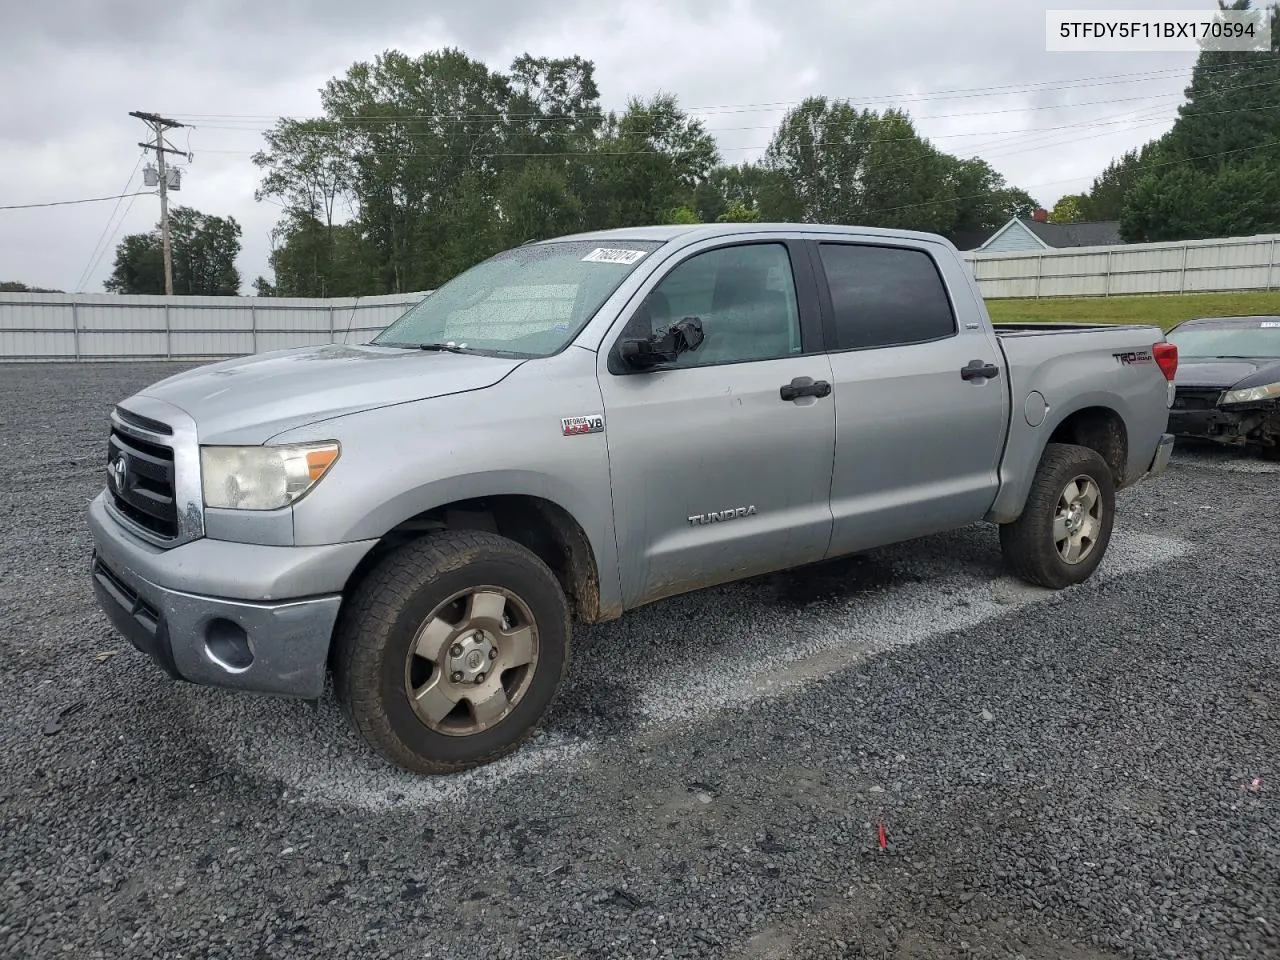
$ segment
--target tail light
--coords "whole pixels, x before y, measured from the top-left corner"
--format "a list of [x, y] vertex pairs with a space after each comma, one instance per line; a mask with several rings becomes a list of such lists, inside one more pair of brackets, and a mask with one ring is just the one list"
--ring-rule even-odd
[[1166, 380], [1173, 381], [1175, 377], [1178, 365], [1178, 349], [1176, 345], [1168, 342], [1161, 342], [1153, 345], [1152, 354]]

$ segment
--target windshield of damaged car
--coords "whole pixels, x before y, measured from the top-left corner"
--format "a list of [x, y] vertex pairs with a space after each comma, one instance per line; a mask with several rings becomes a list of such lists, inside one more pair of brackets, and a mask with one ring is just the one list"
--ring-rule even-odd
[[1170, 332], [1166, 339], [1177, 346], [1181, 357], [1223, 357], [1261, 359], [1280, 359], [1280, 316], [1246, 321], [1236, 321], [1217, 324], [1190, 324]]
[[532, 244], [505, 251], [461, 273], [422, 300], [373, 339], [373, 344], [521, 357], [551, 356], [566, 347], [619, 285], [660, 244], [652, 241], [562, 241], [543, 244]]

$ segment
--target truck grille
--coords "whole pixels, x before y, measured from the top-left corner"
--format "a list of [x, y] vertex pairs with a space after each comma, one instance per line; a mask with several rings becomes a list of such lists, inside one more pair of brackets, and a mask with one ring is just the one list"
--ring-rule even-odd
[[1176, 387], [1174, 400], [1172, 408], [1176, 410], [1211, 410], [1216, 408], [1218, 399], [1222, 393], [1221, 388], [1189, 387]]
[[108, 492], [117, 511], [139, 526], [162, 538], [176, 538], [179, 529], [175, 492], [174, 454], [171, 447], [140, 439], [113, 427], [108, 442]]

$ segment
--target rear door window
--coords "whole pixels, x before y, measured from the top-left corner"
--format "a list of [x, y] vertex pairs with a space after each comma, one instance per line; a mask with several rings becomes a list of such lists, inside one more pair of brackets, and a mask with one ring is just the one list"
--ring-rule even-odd
[[931, 256], [922, 250], [898, 247], [833, 243], [819, 243], [819, 251], [832, 303], [836, 350], [865, 349], [921, 343], [947, 338], [957, 333], [956, 320], [939, 272]]

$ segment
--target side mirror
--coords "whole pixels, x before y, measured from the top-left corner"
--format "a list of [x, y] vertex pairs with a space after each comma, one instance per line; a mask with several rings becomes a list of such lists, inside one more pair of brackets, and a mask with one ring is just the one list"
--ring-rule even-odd
[[630, 368], [644, 370], [661, 364], [673, 362], [684, 352], [695, 350], [702, 344], [704, 337], [701, 320], [697, 317], [686, 317], [676, 323], [645, 338], [623, 340], [619, 347], [620, 357]]

